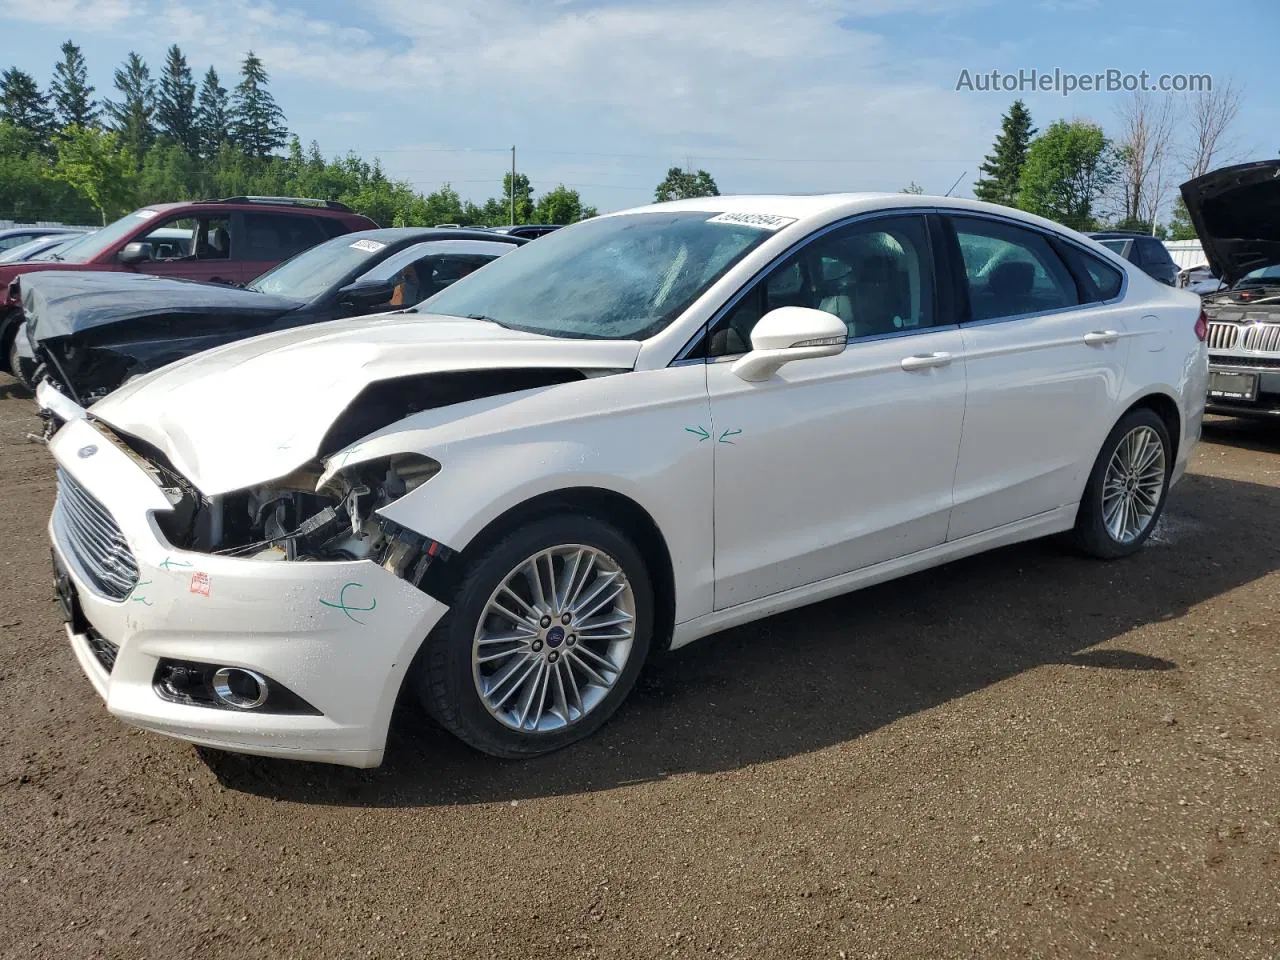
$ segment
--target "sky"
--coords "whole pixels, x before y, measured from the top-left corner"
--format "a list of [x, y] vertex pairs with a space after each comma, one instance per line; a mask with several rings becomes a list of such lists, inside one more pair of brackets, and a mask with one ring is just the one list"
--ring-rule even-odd
[[[928, 193], [967, 196], [1014, 93], [956, 90], [959, 76], [999, 71], [1204, 73], [1244, 89], [1243, 107], [1232, 135], [1231, 159], [1261, 159], [1280, 151], [1280, 75], [1270, 58], [1241, 46], [1240, 37], [1275, 37], [1280, 11], [1274, 0], [1221, 0], [1213, 5], [1183, 0], [546, 0], [0, 0], [1, 66], [17, 65], [46, 86], [63, 39], [82, 46], [98, 96], [111, 95], [111, 73], [131, 49], [140, 52], [157, 73], [169, 44], [180, 45], [198, 78], [213, 64], [229, 89], [247, 49], [262, 57], [291, 130], [329, 155], [355, 151], [427, 193], [449, 181], [466, 199], [498, 195], [515, 144], [518, 169], [531, 177], [535, 195], [564, 182], [603, 212], [646, 203], [670, 165], [706, 168], [724, 193], [898, 190], [915, 181]], [[1057, 119], [1087, 118], [1113, 129], [1122, 93], [1022, 93], [1040, 129]]]

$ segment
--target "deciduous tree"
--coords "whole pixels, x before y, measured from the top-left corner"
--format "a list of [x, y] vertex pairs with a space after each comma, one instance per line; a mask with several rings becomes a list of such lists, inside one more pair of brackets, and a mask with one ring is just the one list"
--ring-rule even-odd
[[123, 212], [131, 203], [130, 188], [136, 166], [131, 152], [117, 133], [73, 126], [65, 129], [57, 145], [57, 155], [52, 174], [54, 178], [63, 181], [82, 194], [98, 209], [104, 226], [110, 218]]
[[678, 167], [670, 167], [662, 182], [658, 184], [655, 190], [655, 202], [664, 202], [672, 200], [711, 196], [718, 196], [720, 192], [714, 178], [705, 170], [699, 169], [695, 172], [682, 169]]
[[1095, 226], [1094, 207], [1101, 196], [1115, 181], [1117, 174], [1114, 150], [1100, 127], [1088, 120], [1056, 121], [1032, 142], [1020, 178], [1018, 205], [1023, 209], [1052, 219], [1076, 230], [1089, 230]]

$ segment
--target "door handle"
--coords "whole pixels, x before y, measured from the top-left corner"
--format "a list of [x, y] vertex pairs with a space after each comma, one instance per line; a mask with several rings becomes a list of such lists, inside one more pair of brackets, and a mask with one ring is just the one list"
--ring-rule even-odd
[[911, 371], [942, 367], [949, 365], [952, 361], [952, 355], [947, 352], [935, 352], [928, 354], [908, 356], [901, 360], [901, 368], [905, 371]]
[[1082, 338], [1084, 343], [1088, 345], [1103, 345], [1116, 342], [1119, 338], [1119, 332], [1112, 330], [1104, 330], [1102, 331], [1093, 331], [1086, 334]]

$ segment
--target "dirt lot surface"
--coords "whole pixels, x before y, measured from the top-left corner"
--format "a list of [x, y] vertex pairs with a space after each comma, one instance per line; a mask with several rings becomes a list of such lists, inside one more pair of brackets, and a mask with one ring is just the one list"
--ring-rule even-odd
[[1280, 957], [1280, 644], [1280, 429], [1221, 422], [1207, 429], [1189, 477], [1173, 492], [1159, 539], [1138, 557], [1109, 565], [1078, 558], [1051, 541], [1012, 548], [740, 628], [687, 648], [648, 676], [615, 720], [589, 742], [539, 761], [505, 764], [470, 753], [408, 707], [397, 720], [387, 764], [371, 772], [215, 754], [129, 728], [108, 715], [70, 655], [52, 599], [44, 529], [54, 492], [48, 453], [22, 440], [34, 407], [0, 375], [0, 950], [3, 958], [300, 957], [1049, 957]]

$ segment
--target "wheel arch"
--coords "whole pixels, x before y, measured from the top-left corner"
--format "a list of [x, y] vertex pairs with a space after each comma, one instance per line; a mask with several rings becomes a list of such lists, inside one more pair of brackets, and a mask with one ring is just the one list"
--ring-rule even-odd
[[530, 522], [560, 513], [574, 513], [593, 517], [613, 525], [631, 539], [645, 561], [654, 588], [655, 618], [651, 656], [665, 653], [669, 648], [675, 621], [676, 584], [672, 556], [666, 539], [650, 512], [632, 498], [618, 491], [596, 486], [573, 486], [538, 494], [509, 507], [482, 527], [449, 562], [452, 572], [441, 588], [445, 593], [452, 593], [457, 575], [502, 536]]
[[1159, 391], [1152, 391], [1134, 400], [1115, 421], [1117, 423], [1134, 410], [1142, 408], [1151, 409], [1164, 423], [1169, 434], [1172, 449], [1169, 456], [1170, 469], [1177, 461], [1182, 441], [1182, 415], [1177, 402], [1170, 394]]

